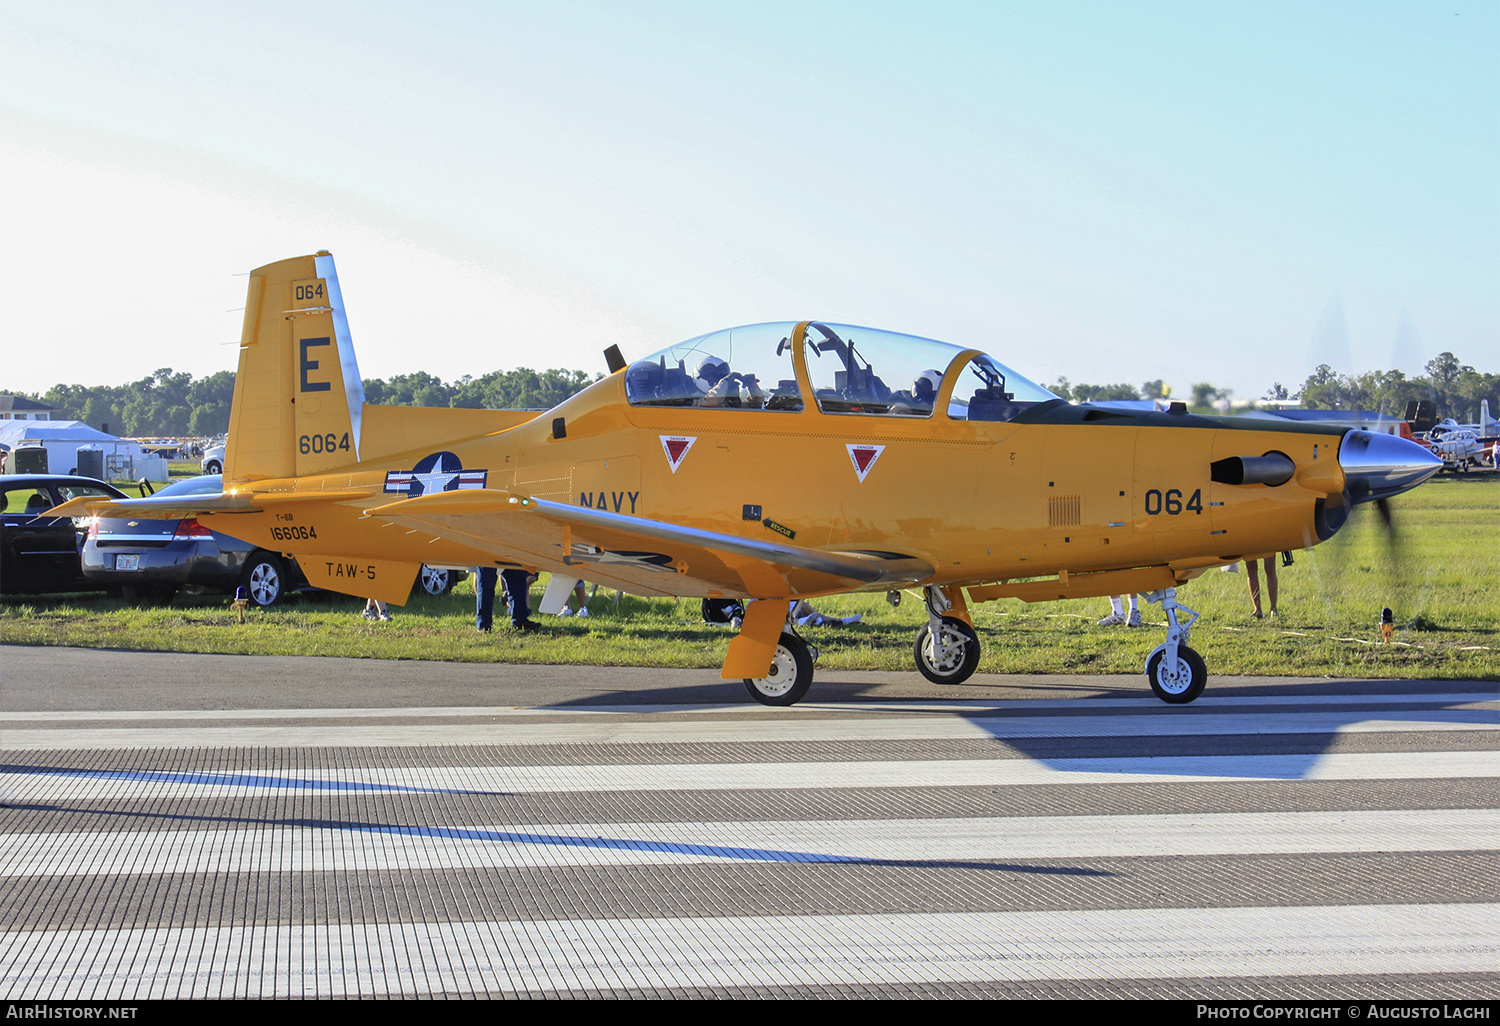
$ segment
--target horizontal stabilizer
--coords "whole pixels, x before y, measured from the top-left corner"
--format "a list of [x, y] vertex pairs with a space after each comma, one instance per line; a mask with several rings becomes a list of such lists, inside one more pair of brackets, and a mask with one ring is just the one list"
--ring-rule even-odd
[[274, 494], [224, 493], [114, 500], [92, 496], [80, 496], [47, 511], [46, 516], [93, 516], [110, 518], [175, 519], [215, 513], [244, 513], [259, 512], [271, 507], [321, 502], [325, 503], [369, 498], [370, 491], [331, 492], [327, 491]]

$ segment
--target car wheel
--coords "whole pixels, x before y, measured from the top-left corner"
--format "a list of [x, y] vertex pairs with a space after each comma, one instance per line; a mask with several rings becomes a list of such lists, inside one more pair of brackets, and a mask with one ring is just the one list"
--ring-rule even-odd
[[204, 471], [206, 475], [216, 475], [222, 473], [222, 465], [220, 461], [216, 460], [210, 460], [204, 467]]
[[454, 583], [454, 573], [448, 570], [430, 567], [424, 564], [418, 574], [415, 591], [434, 597], [443, 595], [450, 591]]
[[250, 601], [261, 608], [275, 605], [284, 595], [286, 576], [281, 560], [273, 554], [258, 551], [245, 563], [241, 583], [246, 589]]

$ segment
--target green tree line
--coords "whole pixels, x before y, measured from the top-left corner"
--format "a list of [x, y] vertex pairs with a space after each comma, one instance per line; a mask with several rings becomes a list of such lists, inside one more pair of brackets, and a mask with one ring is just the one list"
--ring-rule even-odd
[[[1295, 392], [1278, 381], [1265, 393], [1263, 400], [1299, 400], [1303, 408], [1325, 410], [1372, 410], [1400, 417], [1411, 400], [1433, 400], [1438, 418], [1451, 417], [1459, 421], [1477, 420], [1480, 402], [1488, 398], [1492, 415], [1500, 415], [1500, 374], [1485, 373], [1460, 362], [1452, 352], [1443, 352], [1425, 365], [1425, 375], [1408, 378], [1400, 370], [1372, 371], [1357, 375], [1339, 375], [1329, 364], [1320, 365]], [[1145, 382], [1139, 389], [1127, 383], [1097, 385], [1071, 382], [1064, 376], [1047, 387], [1060, 397], [1076, 403], [1172, 398], [1172, 391], [1161, 379]], [[1194, 410], [1211, 410], [1216, 403], [1231, 398], [1233, 391], [1197, 381], [1182, 399]]]
[[[195, 380], [191, 374], [163, 368], [133, 383], [117, 386], [56, 385], [43, 394], [4, 392], [29, 398], [55, 408], [54, 419], [72, 419], [127, 437], [209, 437], [227, 432], [236, 374], [228, 370]], [[388, 379], [372, 378], [363, 380], [367, 402], [380, 404], [502, 409], [549, 409], [599, 379], [581, 371], [516, 369], [445, 383], [424, 371]]]
[[191, 374], [164, 367], [133, 383], [116, 386], [55, 385], [45, 393], [26, 396], [55, 408], [53, 418], [78, 420], [121, 436], [210, 436], [227, 430], [235, 373], [226, 370], [197, 380]]
[[537, 371], [524, 367], [509, 371], [495, 371], [478, 378], [466, 375], [450, 384], [424, 372], [395, 376], [390, 379], [364, 379], [366, 402], [370, 404], [498, 409], [549, 409], [598, 380], [602, 375], [590, 376], [584, 371], [556, 369]]
[[1488, 398], [1492, 415], [1500, 414], [1500, 374], [1478, 372], [1474, 367], [1461, 363], [1451, 352], [1444, 352], [1425, 365], [1426, 375], [1408, 378], [1399, 370], [1366, 372], [1358, 375], [1339, 375], [1327, 364], [1321, 364], [1294, 395], [1288, 395], [1280, 383], [1275, 384], [1266, 398], [1298, 398], [1305, 408], [1333, 410], [1376, 410], [1393, 415], [1402, 415], [1411, 400], [1429, 400], [1435, 403], [1437, 418], [1451, 417], [1458, 421], [1477, 420], [1480, 402]]

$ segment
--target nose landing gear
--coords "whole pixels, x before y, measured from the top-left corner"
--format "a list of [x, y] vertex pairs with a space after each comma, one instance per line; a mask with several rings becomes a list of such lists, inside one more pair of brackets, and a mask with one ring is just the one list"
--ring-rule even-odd
[[[1149, 602], [1160, 604], [1168, 620], [1167, 642], [1154, 649], [1148, 658], [1145, 671], [1152, 689], [1158, 698], [1170, 704], [1186, 704], [1195, 700], [1204, 690], [1207, 680], [1206, 666], [1201, 656], [1187, 645], [1190, 629], [1199, 617], [1199, 613], [1175, 602], [1175, 589], [1167, 589], [1144, 593], [1143, 597]], [[1179, 623], [1178, 616], [1179, 611], [1190, 615], [1186, 622]]]

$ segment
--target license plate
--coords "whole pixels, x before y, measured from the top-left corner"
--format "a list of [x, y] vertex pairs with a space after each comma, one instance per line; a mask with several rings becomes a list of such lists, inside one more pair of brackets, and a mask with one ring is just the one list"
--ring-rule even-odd
[[134, 571], [139, 570], [139, 554], [120, 554], [115, 557], [115, 569], [119, 571]]

